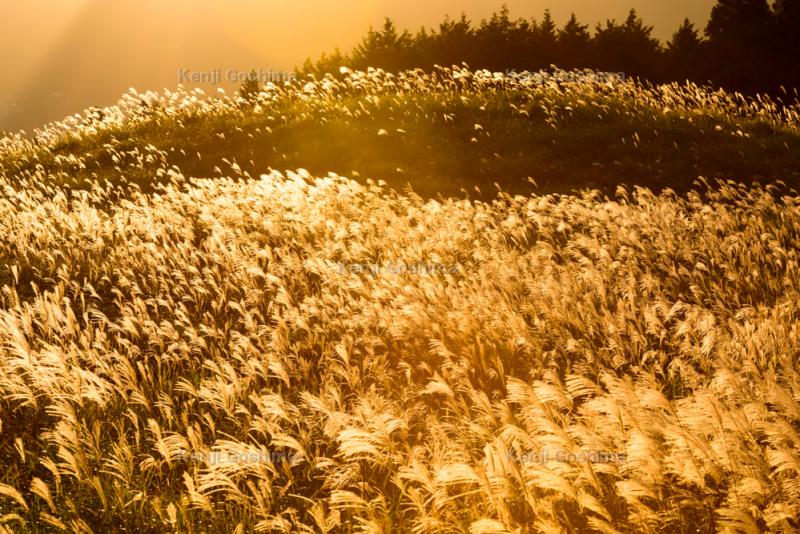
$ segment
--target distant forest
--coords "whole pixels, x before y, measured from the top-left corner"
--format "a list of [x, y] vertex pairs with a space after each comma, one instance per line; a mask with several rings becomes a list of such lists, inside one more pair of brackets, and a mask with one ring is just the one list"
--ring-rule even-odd
[[389, 71], [466, 64], [473, 68], [485, 68], [493, 71], [546, 69], [553, 65], [564, 69], [587, 68], [616, 72], [654, 82], [692, 80], [746, 93], [765, 92], [776, 94], [786, 91], [795, 98], [800, 84], [800, 0], [719, 0], [713, 9], [708, 23], [702, 31], [686, 19], [665, 44], [652, 36], [652, 26], [647, 26], [633, 8], [625, 21], [608, 20], [591, 30], [573, 14], [564, 27], [557, 27], [548, 9], [540, 19], [511, 18], [507, 7], [475, 25], [463, 13], [459, 19], [446, 18], [436, 29], [421, 29], [416, 34], [399, 30], [389, 18], [380, 30], [371, 29], [355, 49], [346, 54], [338, 50], [315, 61], [307, 60], [299, 72], [306, 73], [336, 73], [342, 65], [358, 69], [379, 67]]

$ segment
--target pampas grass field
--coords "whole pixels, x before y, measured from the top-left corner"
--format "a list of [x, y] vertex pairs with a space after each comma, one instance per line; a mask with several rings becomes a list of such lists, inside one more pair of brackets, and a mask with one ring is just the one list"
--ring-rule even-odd
[[[522, 80], [456, 70], [445, 75], [353, 73], [291, 88], [268, 86], [260, 94], [210, 99], [191, 93], [129, 96], [118, 106], [51, 125], [32, 136], [8, 135], [0, 145], [0, 532], [430, 532], [483, 534], [509, 532], [795, 532], [800, 526], [800, 204], [791, 183], [698, 181], [685, 191], [631, 187], [558, 193], [499, 193], [490, 199], [422, 195], [363, 176], [358, 182], [339, 174], [250, 168], [232, 157], [216, 176], [197, 175], [169, 162], [176, 152], [201, 162], [205, 154], [189, 144], [165, 148], [149, 142], [162, 127], [171, 143], [182, 129], [301, 120], [278, 114], [292, 102], [297, 115], [333, 117], [356, 113], [346, 99], [357, 99], [364, 114], [388, 99], [398, 112], [420, 113], [419, 99], [493, 103], [529, 118], [544, 109], [551, 130], [587, 111], [709, 124], [705, 134], [720, 144], [751, 143], [755, 149], [797, 142], [798, 109], [690, 87], [642, 87], [633, 82]], [[469, 118], [470, 135], [478, 146], [495, 129]], [[388, 124], [368, 126], [370, 136], [398, 135]]]

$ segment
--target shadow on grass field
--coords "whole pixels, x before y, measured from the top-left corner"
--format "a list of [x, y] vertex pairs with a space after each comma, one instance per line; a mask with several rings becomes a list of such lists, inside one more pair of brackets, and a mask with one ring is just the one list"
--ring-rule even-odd
[[[204, 177], [245, 175], [256, 176], [273, 169], [282, 170], [304, 168], [317, 176], [330, 172], [359, 179], [383, 180], [396, 190], [410, 186], [423, 197], [448, 196], [495, 197], [497, 186], [510, 193], [567, 193], [594, 188], [612, 194], [618, 185], [638, 185], [658, 191], [668, 187], [679, 193], [687, 192], [699, 177], [745, 182], [782, 180], [794, 187], [800, 177], [800, 135], [797, 128], [754, 117], [736, 117], [706, 109], [683, 110], [659, 109], [633, 92], [551, 91], [491, 90], [463, 92], [403, 92], [375, 97], [353, 94], [327, 99], [280, 98], [264, 106], [247, 101], [226, 112], [175, 117], [161, 113], [131, 126], [125, 124], [47, 147], [31, 158], [0, 157], [0, 171], [25, 177], [38, 167], [64, 185], [81, 188], [94, 180], [115, 182], [124, 179], [148, 190], [162, 178], [153, 173], [165, 163], [188, 177]], [[122, 164], [125, 154], [158, 153], [157, 163], [135, 158], [137, 164]], [[65, 171], [57, 157], [76, 157], [83, 163]]]

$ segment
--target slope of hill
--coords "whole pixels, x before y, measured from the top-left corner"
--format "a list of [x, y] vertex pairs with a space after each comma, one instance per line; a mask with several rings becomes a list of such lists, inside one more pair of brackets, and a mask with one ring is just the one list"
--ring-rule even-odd
[[[595, 190], [573, 195], [498, 194], [493, 200], [433, 199], [331, 174], [316, 177], [307, 171], [250, 175], [237, 141], [300, 144], [304, 131], [366, 140], [364, 164], [389, 166], [376, 153], [405, 158], [417, 124], [476, 138], [475, 149], [545, 119], [550, 136], [611, 127], [643, 120], [661, 121], [650, 150], [669, 145], [665, 131], [697, 132], [696, 150], [718, 154], [757, 153], [796, 142], [797, 110], [739, 104], [730, 96], [582, 81], [548, 86], [461, 72], [406, 82], [373, 72], [287, 91], [273, 87], [249, 101], [192, 99], [186, 95], [129, 97], [117, 110], [49, 127], [33, 141], [16, 136], [3, 139], [0, 200], [0, 532], [382, 532], [789, 532], [800, 528], [800, 201], [787, 185], [701, 185], [684, 193], [620, 187], [612, 197]], [[646, 130], [640, 126], [632, 140], [609, 143], [609, 151], [645, 152]], [[193, 160], [220, 167], [221, 178], [186, 177]], [[313, 137], [303, 141], [312, 155], [329, 151], [331, 167], [353, 155], [316, 145]], [[455, 109], [447, 119], [436, 114], [447, 105]], [[501, 116], [515, 125], [503, 131]]]
[[598, 73], [555, 72], [504, 76], [487, 72], [442, 69], [434, 73], [408, 72], [395, 76], [378, 70], [281, 86], [272, 85], [246, 96], [211, 98], [199, 92], [127, 94], [115, 108], [90, 111], [47, 128], [32, 140], [8, 139], [0, 150], [0, 173], [28, 176], [39, 170], [59, 183], [82, 186], [95, 179], [116, 183], [122, 178], [146, 188], [152, 185], [158, 168], [174, 166], [185, 175], [211, 177], [245, 172], [257, 176], [266, 169], [307, 169], [316, 175], [331, 172], [382, 179], [398, 190], [408, 183], [422, 196], [451, 195], [479, 187], [488, 199], [496, 195], [495, 182], [511, 193], [531, 193], [530, 178], [538, 184], [537, 193], [566, 192], [595, 187], [612, 194], [619, 183], [686, 192], [699, 176], [748, 182], [754, 179], [796, 181], [800, 175], [800, 136], [797, 129], [800, 105], [786, 107], [768, 99], [751, 100], [721, 92], [711, 92], [693, 85], [647, 87]]

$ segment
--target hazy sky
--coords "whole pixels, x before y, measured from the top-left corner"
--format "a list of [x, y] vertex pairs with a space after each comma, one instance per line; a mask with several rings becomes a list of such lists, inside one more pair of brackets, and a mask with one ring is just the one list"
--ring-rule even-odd
[[[0, 0], [0, 46], [3, 70], [0, 79], [0, 129], [30, 128], [91, 106], [112, 104], [129, 86], [141, 90], [175, 87], [180, 81], [179, 69], [201, 72], [217, 68], [225, 72], [231, 69], [290, 70], [309, 56], [315, 57], [338, 46], [348, 51], [371, 26], [379, 26], [386, 15], [394, 19], [401, 28], [434, 27], [446, 15], [457, 16], [464, 11], [475, 23], [502, 7], [503, 0], [403, 0], [71, 0]], [[608, 18], [624, 19], [629, 9], [635, 6], [646, 23], [655, 27], [655, 35], [666, 40], [686, 16], [703, 28], [715, 0], [505, 0], [513, 17], [538, 17], [549, 6], [557, 23], [562, 24], [572, 12], [589, 25]]]

